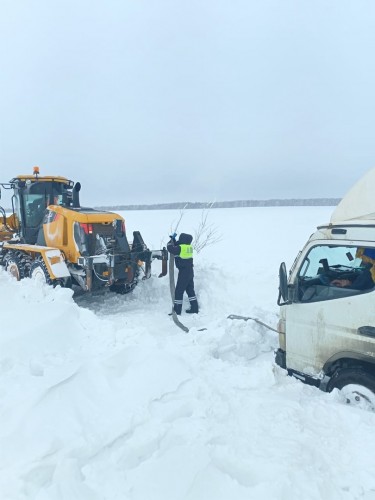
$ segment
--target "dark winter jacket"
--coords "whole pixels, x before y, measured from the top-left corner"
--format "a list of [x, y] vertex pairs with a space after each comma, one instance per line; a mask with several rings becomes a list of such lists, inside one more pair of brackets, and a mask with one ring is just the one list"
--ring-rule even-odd
[[364, 269], [351, 283], [351, 284], [346, 287], [347, 288], [358, 290], [366, 290], [374, 287], [374, 282], [371, 273], [368, 269]]
[[193, 239], [192, 235], [184, 233], [181, 233], [177, 242], [174, 240], [170, 240], [167, 245], [167, 250], [175, 256], [175, 260], [176, 266], [179, 270], [186, 269], [193, 269], [193, 258], [186, 259], [182, 259], [179, 257], [181, 250], [180, 244], [190, 245]]

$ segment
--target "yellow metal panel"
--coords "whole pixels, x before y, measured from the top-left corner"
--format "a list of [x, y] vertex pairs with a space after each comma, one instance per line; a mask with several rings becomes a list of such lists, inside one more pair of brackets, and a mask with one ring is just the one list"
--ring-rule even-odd
[[[51, 266], [52, 265], [57, 263], [64, 259], [64, 255], [60, 251], [60, 249], [53, 247], [49, 247], [37, 245], [23, 244], [11, 244], [5, 241], [3, 248], [11, 250], [19, 250], [28, 254], [34, 259], [40, 255], [45, 263], [52, 279], [56, 279], [56, 277]], [[60, 255], [56, 260], [55, 256], [49, 258], [46, 253], [46, 252], [51, 250], [55, 250], [59, 251]]]
[[40, 176], [36, 177], [33, 175], [24, 175], [22, 174], [17, 176], [16, 175], [15, 179], [24, 180], [30, 180], [36, 182], [51, 182], [51, 181], [63, 183], [68, 183], [70, 182], [67, 178], [59, 176]]

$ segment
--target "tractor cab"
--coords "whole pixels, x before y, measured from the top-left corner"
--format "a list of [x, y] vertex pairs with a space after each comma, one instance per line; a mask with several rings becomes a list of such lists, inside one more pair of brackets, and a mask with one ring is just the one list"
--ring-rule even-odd
[[34, 168], [34, 175], [21, 175], [12, 179], [8, 185], [3, 185], [4, 188], [12, 188], [14, 192], [12, 199], [12, 207], [14, 216], [18, 219], [18, 231], [21, 238], [24, 243], [35, 244], [37, 240], [39, 230], [42, 224], [46, 209], [50, 205], [58, 205], [66, 207], [72, 206], [73, 202], [73, 198], [72, 189], [75, 183], [63, 177], [39, 176], [39, 170]]
[[41, 280], [48, 284], [66, 286], [76, 285], [87, 291], [104, 288], [123, 294], [131, 292], [140, 280], [151, 277], [151, 263], [154, 258], [162, 260], [162, 276], [166, 275], [168, 255], [166, 248], [152, 251], [147, 248], [139, 231], [133, 231], [133, 242], [128, 241], [125, 228], [125, 220], [120, 214], [80, 206], [79, 195], [81, 187], [80, 183], [71, 181], [64, 177], [52, 176], [39, 176], [39, 167], [34, 167], [34, 175], [20, 175], [14, 178], [8, 183], [0, 183], [1, 188], [11, 191], [12, 214], [8, 214], [0, 206], [0, 265], [18, 279], [30, 277]]

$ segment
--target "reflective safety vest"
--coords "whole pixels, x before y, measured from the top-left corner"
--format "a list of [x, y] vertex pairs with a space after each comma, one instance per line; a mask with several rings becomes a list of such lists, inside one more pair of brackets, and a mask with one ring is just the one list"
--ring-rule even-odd
[[193, 249], [192, 245], [184, 244], [179, 244], [180, 248], [181, 248], [179, 256], [182, 259], [192, 259], [193, 257]]

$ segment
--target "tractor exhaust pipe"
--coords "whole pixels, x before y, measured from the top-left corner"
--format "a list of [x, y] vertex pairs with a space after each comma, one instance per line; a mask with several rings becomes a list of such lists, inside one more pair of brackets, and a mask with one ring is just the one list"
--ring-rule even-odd
[[81, 188], [81, 184], [78, 182], [74, 184], [73, 192], [72, 207], [75, 208], [80, 208], [79, 192]]

